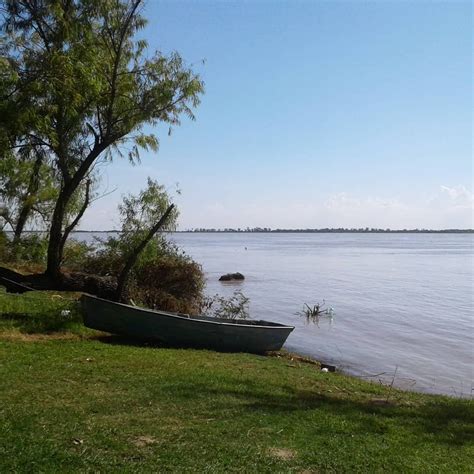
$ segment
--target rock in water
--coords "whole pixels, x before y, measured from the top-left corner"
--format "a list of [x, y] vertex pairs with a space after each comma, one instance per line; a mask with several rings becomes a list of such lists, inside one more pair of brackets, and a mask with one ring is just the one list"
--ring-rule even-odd
[[243, 280], [245, 279], [244, 275], [238, 272], [234, 273], [230, 273], [223, 275], [219, 278], [219, 281], [228, 281], [239, 280]]

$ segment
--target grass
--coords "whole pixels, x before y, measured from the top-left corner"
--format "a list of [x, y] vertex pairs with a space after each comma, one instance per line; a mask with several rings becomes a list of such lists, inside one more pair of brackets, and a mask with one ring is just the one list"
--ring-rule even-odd
[[[0, 446], [0, 472], [269, 472], [472, 472], [474, 428], [474, 409], [472, 401], [391, 390], [387, 403], [388, 388], [341, 374], [321, 372], [317, 366], [287, 357], [269, 357], [146, 346], [80, 329], [80, 316], [71, 294], [61, 300], [39, 292], [10, 299], [10, 295], [0, 294]], [[75, 313], [67, 323], [56, 315], [67, 307]], [[34, 329], [46, 328], [48, 336], [38, 337]]]
[[21, 334], [34, 336], [53, 335], [59, 337], [82, 336], [93, 333], [82, 326], [82, 317], [78, 300], [79, 294], [71, 292], [46, 291], [30, 292], [21, 295], [7, 293], [0, 286], [0, 334], [4, 335], [9, 334], [12, 338]]

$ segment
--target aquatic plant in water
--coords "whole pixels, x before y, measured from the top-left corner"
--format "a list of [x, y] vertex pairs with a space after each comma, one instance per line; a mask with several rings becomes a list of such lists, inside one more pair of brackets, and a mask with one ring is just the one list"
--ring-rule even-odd
[[335, 314], [332, 307], [325, 308], [325, 302], [324, 299], [322, 303], [316, 303], [311, 305], [304, 303], [302, 310], [294, 313], [299, 316], [305, 317], [308, 324], [311, 322], [318, 325], [321, 317], [326, 317], [331, 320]]

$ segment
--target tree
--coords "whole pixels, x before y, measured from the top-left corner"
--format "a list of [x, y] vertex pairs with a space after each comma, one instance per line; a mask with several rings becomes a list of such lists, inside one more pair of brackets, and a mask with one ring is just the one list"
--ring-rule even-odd
[[41, 149], [37, 150], [32, 145], [24, 147], [16, 152], [4, 157], [0, 161], [0, 216], [10, 227], [14, 233], [13, 242], [13, 248], [17, 244], [28, 221], [35, 221], [38, 227], [44, 226], [48, 221], [52, 211], [52, 206], [57, 195], [54, 179], [50, 168], [45, 161], [46, 157]]
[[14, 233], [13, 243], [17, 243], [27, 222], [31, 220], [37, 220], [45, 215], [45, 204], [50, 203], [54, 193], [51, 170], [46, 162], [48, 158], [36, 140], [25, 136], [22, 126], [30, 112], [31, 101], [26, 95], [22, 97], [18, 94], [18, 65], [14, 58], [8, 58], [7, 52], [9, 48], [6, 37], [1, 36], [0, 41], [0, 191], [0, 216], [3, 225], [8, 225]]
[[[51, 220], [46, 274], [56, 281], [60, 279], [60, 266], [66, 238], [79, 219], [73, 219], [70, 225], [65, 224], [69, 205], [79, 187], [87, 183], [91, 173], [99, 161], [111, 161], [116, 154], [127, 155], [132, 164], [139, 162], [141, 149], [157, 151], [159, 141], [154, 134], [145, 132], [143, 126], [166, 123], [171, 126], [179, 124], [182, 113], [194, 120], [192, 109], [198, 105], [205, 86], [198, 76], [188, 68], [176, 52], [167, 57], [158, 52], [150, 58], [145, 55], [147, 43], [135, 35], [147, 24], [141, 13], [143, 0], [1, 0], [5, 11], [2, 27], [6, 40], [1, 43], [6, 72], [0, 109], [13, 113], [20, 107], [22, 111], [15, 119], [18, 124], [20, 145], [32, 140], [47, 154], [59, 180], [60, 185]], [[10, 119], [0, 120], [0, 140], [9, 135]], [[76, 217], [83, 214], [82, 208]]]
[[117, 301], [124, 301], [126, 296], [126, 287], [129, 275], [140, 254], [160, 230], [175, 230], [179, 213], [163, 186], [148, 177], [147, 188], [140, 192], [138, 196], [131, 195], [124, 197], [123, 202], [119, 207], [122, 223], [122, 249], [124, 249], [124, 265], [118, 276], [116, 296]]
[[[0, 161], [0, 219], [13, 230], [12, 247], [14, 251], [21, 238], [27, 223], [34, 223], [36, 230], [44, 230], [49, 228], [54, 207], [58, 194], [58, 185], [57, 174], [48, 162], [48, 156], [41, 147], [36, 147], [34, 143], [30, 143], [7, 154]], [[88, 179], [78, 187], [68, 205], [64, 220], [64, 228], [63, 237], [65, 241], [82, 216], [95, 195], [95, 189], [98, 183], [98, 175], [91, 173]]]

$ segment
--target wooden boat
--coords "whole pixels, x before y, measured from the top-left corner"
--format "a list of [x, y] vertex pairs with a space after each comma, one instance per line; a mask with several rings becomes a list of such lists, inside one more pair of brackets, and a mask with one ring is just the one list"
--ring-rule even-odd
[[280, 349], [292, 331], [294, 327], [272, 322], [252, 320], [234, 320], [200, 316], [194, 316], [155, 310], [151, 310], [114, 302], [88, 295], [82, 295], [81, 301], [83, 309], [85, 326], [110, 333], [142, 339], [162, 342], [168, 345], [208, 348], [226, 351], [261, 353]]

